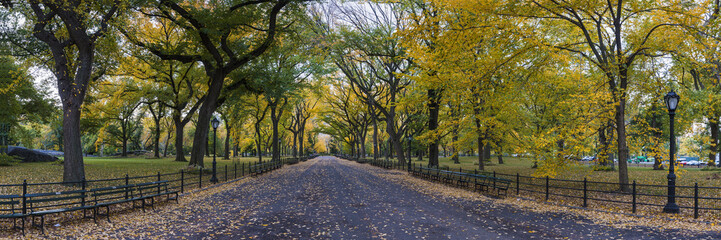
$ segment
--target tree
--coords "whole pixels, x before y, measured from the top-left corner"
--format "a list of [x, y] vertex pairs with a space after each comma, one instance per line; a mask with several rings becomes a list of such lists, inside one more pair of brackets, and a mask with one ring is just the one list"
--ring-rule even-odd
[[[528, 4], [500, 7], [499, 14], [510, 15], [539, 22], [542, 27], [522, 26], [518, 32], [523, 36], [533, 38], [535, 43], [578, 56], [600, 71], [606, 79], [607, 89], [612, 98], [612, 104], [615, 108], [615, 118], [616, 141], [619, 163], [619, 190], [629, 191], [629, 183], [627, 165], [625, 160], [629, 158], [626, 127], [626, 113], [630, 76], [636, 63], [644, 57], [654, 57], [671, 50], [672, 46], [677, 46], [680, 39], [660, 37], [674, 35], [672, 31], [683, 31], [679, 24], [667, 19], [688, 19], [686, 15], [695, 4], [689, 1], [677, 2], [652, 1], [648, 2], [602, 1], [590, 2], [529, 1]], [[558, 29], [565, 29], [561, 34]]]
[[199, 62], [203, 65], [208, 81], [208, 91], [203, 103], [199, 109], [198, 118], [189, 165], [203, 167], [203, 157], [207, 143], [210, 117], [219, 105], [218, 100], [224, 90], [230, 90], [239, 85], [245, 84], [250, 79], [242, 78], [226, 86], [225, 81], [227, 76], [233, 71], [245, 65], [266, 51], [271, 45], [278, 30], [277, 18], [283, 8], [291, 2], [290, 0], [270, 1], [253, 1], [230, 5], [219, 2], [213, 2], [206, 6], [200, 6], [193, 4], [183, 4], [175, 1], [165, 0], [158, 0], [157, 8], [145, 15], [151, 18], [169, 20], [184, 30], [185, 38], [190, 40], [197, 48], [192, 53], [178, 53], [159, 48], [151, 43], [136, 39], [130, 30], [123, 33], [131, 42], [148, 50], [162, 59], [179, 61], [184, 63]]
[[[185, 126], [192, 120], [205, 98], [208, 86], [204, 83], [202, 69], [194, 62], [188, 63], [172, 60], [164, 60], [141, 48], [135, 47], [127, 47], [132, 56], [123, 58], [120, 73], [131, 76], [137, 80], [146, 95], [152, 95], [157, 96], [150, 103], [157, 102], [172, 110], [170, 114], [175, 130], [175, 146], [176, 152], [175, 161], [186, 162], [183, 139]], [[143, 24], [140, 23], [149, 20], [142, 15], [135, 15], [138, 24], [145, 27], [136, 31], [135, 39], [156, 43], [155, 47], [163, 49], [164, 51], [185, 53], [190, 50], [188, 40], [184, 39], [183, 29], [168, 20], [160, 19], [157, 25]]]
[[10, 7], [25, 14], [28, 25], [32, 27], [32, 35], [47, 45], [52, 63], [51, 69], [57, 81], [58, 90], [63, 108], [63, 125], [64, 163], [63, 182], [79, 182], [85, 177], [82, 150], [80, 124], [81, 108], [91, 81], [103, 75], [103, 71], [95, 71], [97, 46], [108, 30], [108, 23], [122, 10], [123, 4], [118, 0], [106, 0], [87, 2], [78, 0], [58, 1], [32, 0], [25, 4], [4, 4], [5, 7]]

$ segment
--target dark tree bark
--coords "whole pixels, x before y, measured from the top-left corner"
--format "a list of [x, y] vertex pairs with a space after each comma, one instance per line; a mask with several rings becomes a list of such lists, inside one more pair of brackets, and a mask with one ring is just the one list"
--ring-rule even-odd
[[499, 164], [504, 164], [503, 157], [502, 147], [501, 147], [499, 143], [498, 150], [496, 152], [498, 160], [498, 164], [501, 165]]
[[[429, 104], [428, 102], [429, 113], [429, 117], [428, 128], [430, 132], [436, 132], [438, 125], [439, 103], [441, 96], [436, 89], [429, 89], [428, 92]], [[439, 165], [438, 156], [438, 148], [439, 138], [432, 138], [429, 144], [429, 161], [428, 165], [434, 167]]]
[[[269, 99], [270, 114], [272, 125], [272, 161], [280, 161], [280, 151], [279, 140], [278, 125], [284, 111], [284, 108], [287, 103], [287, 98], [277, 98], [272, 100]], [[282, 100], [283, 102], [279, 107], [278, 103]]]

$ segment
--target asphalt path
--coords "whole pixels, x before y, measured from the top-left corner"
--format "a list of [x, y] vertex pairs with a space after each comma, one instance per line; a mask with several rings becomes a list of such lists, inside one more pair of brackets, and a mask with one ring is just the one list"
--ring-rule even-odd
[[516, 207], [493, 203], [493, 199], [472, 200], [453, 198], [448, 199], [433, 197], [381, 176], [385, 174], [406, 174], [399, 171], [386, 170], [330, 157], [321, 157], [302, 163], [284, 167], [280, 170], [256, 177], [240, 183], [230, 183], [228, 188], [195, 198], [189, 206], [210, 206], [205, 208], [180, 207], [184, 214], [171, 217], [164, 223], [148, 223], [144, 236], [152, 236], [162, 239], [494, 239], [687, 239], [721, 239], [721, 235], [717, 233], [707, 233], [691, 236], [676, 230], [661, 230], [644, 227], [615, 228], [610, 226], [596, 224], [585, 218], [570, 213], [526, 211]]

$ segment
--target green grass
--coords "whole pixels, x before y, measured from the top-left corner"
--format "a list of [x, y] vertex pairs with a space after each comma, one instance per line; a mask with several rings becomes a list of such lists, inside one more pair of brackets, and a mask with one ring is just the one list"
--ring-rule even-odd
[[[618, 182], [618, 171], [593, 171], [591, 166], [583, 164], [570, 165], [567, 169], [560, 171], [556, 178], [563, 179], [582, 180], [586, 177], [589, 181]], [[703, 171], [695, 166], [693, 167], [685, 167], [677, 171], [677, 185], [693, 186], [696, 181], [700, 186], [712, 186], [721, 187], [721, 180], [713, 178], [721, 178], [721, 172], [715, 171]], [[527, 158], [503, 157], [504, 164], [498, 164], [496, 156], [493, 156], [490, 163], [486, 162], [485, 170], [508, 174], [514, 174], [518, 173], [524, 176], [530, 176], [535, 172], [532, 160]], [[635, 180], [640, 184], [651, 184], [666, 185], [668, 170], [654, 170], [650, 167], [639, 167], [631, 166], [629, 169], [629, 178], [631, 182]], [[443, 157], [439, 158], [439, 163], [441, 167], [449, 167], [455, 169], [461, 168], [470, 170], [478, 168], [476, 156], [465, 156], [459, 158], [461, 164], [455, 164], [449, 157]], [[423, 161], [419, 163], [415, 157], [413, 163], [418, 163], [427, 164], [427, 157]]]
[[[171, 173], [178, 172], [182, 169], [187, 169], [188, 162], [175, 162], [174, 158], [152, 159], [147, 159], [142, 157], [130, 158], [109, 157], [101, 158], [94, 158], [84, 157], [86, 177], [89, 180], [115, 178], [123, 177], [127, 174], [130, 176], [143, 176], [161, 173]], [[63, 165], [53, 162], [51, 163], [20, 163], [9, 166], [4, 166], [0, 167], [0, 184], [18, 184], [22, 183], [23, 179], [27, 179], [29, 183], [52, 182], [57, 182], [62, 181]], [[217, 159], [217, 170], [223, 172], [225, 165], [228, 165], [228, 170], [232, 172], [233, 164], [250, 163], [256, 163], [259, 159], [248, 157], [246, 158], [233, 158], [230, 160]], [[212, 157], [205, 157], [204, 162], [205, 168], [209, 169], [212, 168]], [[265, 157], [262, 159], [266, 161], [270, 159]]]

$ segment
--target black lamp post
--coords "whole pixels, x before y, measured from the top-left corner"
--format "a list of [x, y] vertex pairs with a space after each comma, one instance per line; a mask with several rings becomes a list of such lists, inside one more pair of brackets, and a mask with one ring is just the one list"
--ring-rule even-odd
[[213, 165], [213, 174], [211, 180], [210, 178], [211, 183], [218, 183], [218, 180], [216, 174], [217, 165], [216, 160], [216, 140], [217, 128], [219, 125], [219, 120], [215, 117], [211, 120], [211, 124], [213, 128], [214, 132], [213, 150], [214, 150], [212, 167]]
[[667, 203], [664, 207], [663, 212], [668, 213], [679, 213], [680, 209], [675, 200], [675, 183], [676, 177], [674, 173], [675, 167], [674, 155], [675, 147], [674, 120], [675, 112], [680, 98], [675, 92], [671, 91], [663, 98], [666, 104], [669, 112], [670, 120], [670, 145], [669, 143], [670, 151], [669, 162], [670, 164], [669, 173], [667, 177], [668, 181], [668, 199]]
[[411, 158], [412, 152], [412, 143], [413, 137], [409, 135], [408, 138], [408, 164], [407, 171], [410, 171], [411, 167], [411, 162], [412, 156]]

